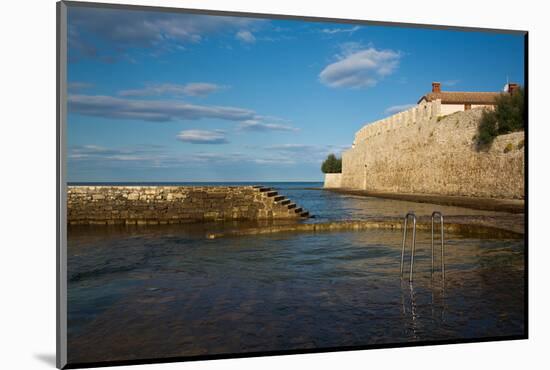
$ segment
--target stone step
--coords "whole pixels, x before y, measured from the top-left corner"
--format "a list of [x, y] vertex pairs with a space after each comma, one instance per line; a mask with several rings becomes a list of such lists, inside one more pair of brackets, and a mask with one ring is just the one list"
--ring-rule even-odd
[[265, 186], [259, 185], [253, 185], [252, 188], [256, 189], [260, 189], [264, 187]]
[[269, 197], [273, 197], [279, 194], [278, 193], [277, 191], [269, 191], [265, 194]]
[[282, 205], [286, 205], [290, 204], [291, 200], [290, 202], [290, 199], [284, 199], [278, 202], [278, 203]]
[[261, 192], [267, 192], [272, 190], [271, 188], [267, 187], [260, 187], [259, 190]]
[[286, 197], [282, 195], [278, 195], [274, 197], [274, 201], [278, 202], [284, 200], [285, 198]]
[[294, 203], [292, 203], [287, 206], [287, 207], [289, 210], [295, 208], [296, 208], [296, 204]]
[[300, 217], [307, 218], [309, 218], [309, 212], [307, 211], [302, 212], [300, 213]]
[[301, 213], [303, 210], [301, 207], [299, 208], [294, 209], [294, 212], [297, 213]]

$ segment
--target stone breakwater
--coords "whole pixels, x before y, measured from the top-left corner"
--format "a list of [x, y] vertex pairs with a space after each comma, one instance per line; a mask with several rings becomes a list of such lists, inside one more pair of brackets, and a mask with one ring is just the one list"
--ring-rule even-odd
[[[359, 220], [348, 220], [320, 223], [299, 223], [291, 225], [272, 225], [264, 227], [255, 227], [231, 230], [223, 232], [211, 232], [204, 235], [208, 239], [215, 239], [224, 237], [228, 237], [285, 233], [309, 233], [332, 232], [361, 231], [376, 229], [403, 230], [403, 222], [402, 218], [386, 217], [381, 219]], [[458, 234], [478, 237], [503, 238], [523, 238], [524, 232], [523, 226], [517, 226], [518, 217], [460, 216], [445, 217], [445, 222], [444, 227], [445, 233], [458, 233]], [[427, 217], [420, 217], [417, 226], [417, 230], [427, 231], [431, 230], [431, 220]]]
[[299, 219], [309, 217], [309, 213], [272, 189], [258, 186], [68, 186], [68, 224], [164, 224], [232, 220]]

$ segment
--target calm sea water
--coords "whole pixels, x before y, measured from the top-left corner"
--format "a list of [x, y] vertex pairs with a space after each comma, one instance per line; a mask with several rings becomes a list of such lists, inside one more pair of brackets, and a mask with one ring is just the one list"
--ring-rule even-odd
[[[467, 338], [477, 338], [521, 335], [524, 331], [524, 240], [474, 239], [458, 235], [447, 235], [447, 280], [442, 285], [440, 273], [430, 276], [429, 233], [418, 233], [415, 282], [411, 285], [399, 279], [400, 232], [387, 230], [307, 234], [287, 234], [207, 240], [203, 237], [208, 230], [240, 226], [233, 223], [153, 226], [78, 226], [69, 228], [68, 253], [68, 302], [69, 362], [84, 362], [300, 349]], [[431, 214], [434, 205], [341, 195], [307, 188], [320, 187], [321, 183], [266, 183], [316, 215], [310, 222], [348, 218], [363, 218], [402, 214], [412, 208], [419, 214]], [[446, 214], [488, 214], [455, 207], [437, 207]]]

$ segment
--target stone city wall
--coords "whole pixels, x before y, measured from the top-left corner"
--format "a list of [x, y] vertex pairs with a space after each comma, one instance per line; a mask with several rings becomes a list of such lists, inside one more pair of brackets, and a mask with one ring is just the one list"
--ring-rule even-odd
[[438, 102], [426, 104], [367, 126], [358, 131], [352, 148], [342, 154], [342, 188], [362, 189], [375, 192], [408, 193], [417, 193], [513, 199], [524, 199], [524, 132], [517, 132], [497, 137], [489, 149], [479, 149], [474, 139], [483, 109], [475, 109], [438, 117], [439, 106]]
[[441, 100], [437, 100], [432, 102], [423, 102], [407, 110], [368, 124], [364, 126], [356, 132], [352, 148], [357, 144], [386, 132], [391, 132], [401, 128], [406, 125], [413, 124], [422, 121], [430, 120], [438, 117], [441, 112]]
[[342, 174], [340, 173], [326, 173], [325, 175], [324, 184], [324, 188], [340, 188], [341, 186], [341, 182]]
[[227, 220], [250, 220], [291, 219], [309, 216], [308, 214], [289, 200], [270, 189], [251, 186], [68, 186], [68, 224], [159, 224]]

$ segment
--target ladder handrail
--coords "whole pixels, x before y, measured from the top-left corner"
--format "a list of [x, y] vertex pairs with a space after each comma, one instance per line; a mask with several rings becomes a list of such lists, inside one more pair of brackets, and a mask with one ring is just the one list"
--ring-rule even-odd
[[[413, 211], [409, 211], [404, 217], [402, 247], [401, 254], [400, 273], [401, 279], [403, 276], [403, 272], [405, 248], [408, 226], [408, 222], [409, 218], [412, 218], [412, 240], [411, 251], [410, 266], [409, 281], [411, 284], [413, 280], [414, 262], [416, 243], [416, 233], [417, 217]], [[431, 216], [431, 240], [432, 262], [431, 273], [433, 278], [434, 268], [434, 264], [435, 248], [434, 237], [435, 221], [436, 217], [439, 217], [440, 228], [441, 254], [441, 268], [443, 281], [445, 281], [445, 269], [444, 224], [444, 218], [441, 212], [437, 211], [434, 211]]]
[[411, 252], [411, 260], [410, 267], [409, 282], [412, 282], [413, 278], [413, 272], [414, 258], [416, 239], [416, 224], [417, 220], [414, 212], [411, 211], [406, 214], [404, 218], [403, 237], [401, 257], [400, 275], [402, 279], [403, 274], [404, 256], [405, 246], [407, 231], [407, 223], [409, 218], [411, 217], [413, 221], [413, 230]]
[[433, 211], [431, 218], [431, 238], [432, 260], [432, 269], [431, 271], [433, 276], [434, 270], [434, 225], [435, 219], [438, 215], [440, 222], [440, 229], [441, 237], [440, 235], [441, 243], [441, 265], [442, 277], [445, 281], [445, 264], [444, 241], [444, 219], [442, 213], [438, 211]]

